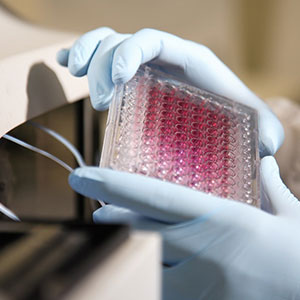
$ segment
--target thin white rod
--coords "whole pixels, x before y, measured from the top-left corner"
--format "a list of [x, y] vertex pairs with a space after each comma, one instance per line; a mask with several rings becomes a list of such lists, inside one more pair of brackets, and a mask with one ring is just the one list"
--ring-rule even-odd
[[53, 130], [43, 126], [43, 125], [36, 123], [32, 121], [29, 121], [28, 123], [35, 127], [40, 129], [50, 135], [57, 140], [61, 142], [64, 146], [68, 148], [74, 156], [77, 162], [80, 167], [86, 166], [86, 164], [83, 159], [82, 156], [76, 148], [65, 138], [58, 133], [54, 131]]
[[70, 172], [73, 172], [73, 168], [72, 168], [67, 164], [53, 155], [43, 150], [29, 144], [25, 142], [7, 134], [6, 134], [2, 137], [13, 142], [21, 146], [38, 153], [54, 161]]

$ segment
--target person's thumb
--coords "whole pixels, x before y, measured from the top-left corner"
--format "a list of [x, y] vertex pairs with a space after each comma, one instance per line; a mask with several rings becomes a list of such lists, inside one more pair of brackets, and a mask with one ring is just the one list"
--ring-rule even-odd
[[277, 215], [297, 215], [297, 217], [300, 217], [300, 204], [298, 200], [291, 192], [283, 182], [280, 176], [279, 172], [279, 168], [276, 161], [274, 157], [270, 156], [265, 156], [261, 161], [261, 183], [262, 195], [270, 204], [272, 208], [273, 213]]

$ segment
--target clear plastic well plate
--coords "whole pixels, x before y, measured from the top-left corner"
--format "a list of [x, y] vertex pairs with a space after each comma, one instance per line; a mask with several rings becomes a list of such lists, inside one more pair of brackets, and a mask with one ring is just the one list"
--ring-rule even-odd
[[114, 98], [110, 108], [100, 166], [117, 170], [141, 174], [184, 185], [197, 190], [259, 206], [259, 164], [257, 114], [254, 109], [225, 98], [188, 85], [174, 79], [156, 69], [144, 65], [140, 67], [134, 78], [127, 83], [116, 87]]

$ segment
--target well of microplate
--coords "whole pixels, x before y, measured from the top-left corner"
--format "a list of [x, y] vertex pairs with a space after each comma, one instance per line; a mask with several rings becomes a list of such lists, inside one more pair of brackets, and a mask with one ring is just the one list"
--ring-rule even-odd
[[123, 85], [116, 86], [114, 97], [110, 107], [104, 141], [100, 166], [113, 169], [146, 175], [186, 186], [207, 193], [244, 202], [259, 207], [260, 203], [259, 194], [259, 165], [257, 112], [249, 107], [231, 100], [194, 87], [179, 81], [152, 67], [143, 64], [139, 69], [133, 79]]

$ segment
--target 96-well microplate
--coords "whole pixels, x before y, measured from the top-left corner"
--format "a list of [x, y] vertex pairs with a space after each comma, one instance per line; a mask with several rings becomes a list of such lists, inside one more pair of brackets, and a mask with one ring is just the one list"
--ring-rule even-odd
[[110, 107], [100, 167], [106, 167], [118, 170], [141, 174], [184, 185], [197, 190], [259, 206], [259, 165], [257, 119], [257, 114], [254, 109], [233, 101], [182, 83], [155, 69], [145, 66], [141, 66], [134, 78], [124, 85], [117, 85], [113, 101]]

